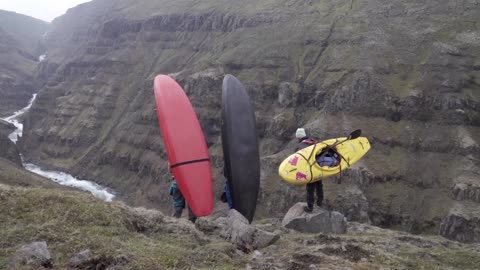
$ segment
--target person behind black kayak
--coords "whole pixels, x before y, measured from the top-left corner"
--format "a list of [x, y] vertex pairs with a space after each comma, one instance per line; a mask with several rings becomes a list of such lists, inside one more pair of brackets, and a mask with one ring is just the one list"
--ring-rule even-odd
[[220, 199], [223, 203], [227, 203], [230, 210], [231, 209], [233, 208], [233, 200], [231, 194], [227, 177], [225, 171], [225, 167], [223, 170], [224, 179], [225, 177], [224, 191], [221, 196]]
[[[317, 204], [320, 208], [322, 205], [324, 196], [323, 189], [323, 185], [322, 181], [315, 181], [317, 182], [310, 183], [306, 185], [307, 197], [307, 206], [303, 208], [307, 212], [312, 212], [313, 210], [315, 199], [315, 190], [317, 195]], [[295, 150], [295, 152], [300, 150], [309, 146], [317, 143], [317, 141], [307, 136], [306, 132], [304, 128], [298, 128], [295, 135], [298, 140], [298, 144]]]

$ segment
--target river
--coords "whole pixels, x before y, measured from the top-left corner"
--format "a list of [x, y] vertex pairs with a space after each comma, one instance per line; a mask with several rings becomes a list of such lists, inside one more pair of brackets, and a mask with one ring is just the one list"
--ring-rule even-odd
[[[54, 171], [46, 170], [37, 165], [30, 163], [25, 163], [22, 157], [22, 162], [25, 169], [42, 176], [47, 178], [61, 185], [77, 188], [81, 190], [87, 191], [91, 193], [95, 196], [103, 200], [108, 201], [112, 201], [115, 195], [107, 190], [107, 188], [101, 186], [93, 182], [88, 180], [78, 179], [71, 175], [67, 173], [58, 171]], [[17, 119], [22, 115], [29, 110], [36, 98], [36, 94], [34, 94], [26, 107], [16, 112], [12, 115], [2, 119], [14, 125], [16, 128], [8, 137], [11, 141], [15, 143], [18, 141], [18, 137], [21, 137], [23, 133], [23, 124]]]

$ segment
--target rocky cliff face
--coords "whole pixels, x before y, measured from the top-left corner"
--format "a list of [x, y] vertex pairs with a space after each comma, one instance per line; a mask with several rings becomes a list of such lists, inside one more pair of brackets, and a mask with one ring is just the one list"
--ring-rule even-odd
[[[55, 20], [45, 40], [50, 58], [41, 64], [38, 77], [43, 87], [26, 121], [23, 148], [29, 158], [43, 165], [72, 172], [114, 188], [131, 204], [169, 208], [165, 154], [159, 133], [153, 100], [152, 79], [158, 73], [172, 74], [185, 88], [194, 105], [207, 137], [216, 170], [221, 167], [220, 120], [221, 80], [226, 73], [234, 74], [246, 84], [256, 108], [262, 155], [262, 180], [258, 216], [276, 216], [285, 212], [293, 203], [304, 199], [304, 188], [285, 185], [276, 175], [277, 165], [294, 149], [293, 133], [298, 126], [305, 126], [311, 134], [320, 138], [340, 137], [359, 127], [372, 142], [372, 150], [356, 167], [338, 177], [324, 182], [329, 205], [343, 211], [348, 218], [415, 232], [434, 232], [456, 239], [478, 239], [478, 213], [472, 210], [479, 206], [475, 191], [480, 182], [480, 113], [480, 32], [478, 21], [480, 4], [477, 0], [447, 1], [422, 1], [404, 0], [391, 3], [376, 0], [342, 1], [190, 1], [109, 1], [97, 0], [70, 10], [66, 15]], [[222, 179], [215, 177], [216, 191], [220, 191]], [[462, 237], [464, 227], [473, 228]]]
[[11, 124], [0, 119], [0, 159], [4, 159], [8, 160], [12, 162], [19, 167], [23, 167], [22, 166], [20, 155], [14, 143], [9, 140], [8, 135], [15, 130], [15, 126]]
[[4, 117], [21, 108], [26, 106], [30, 97], [35, 90], [34, 85], [34, 75], [39, 55], [44, 52], [39, 42], [42, 36], [46, 31], [48, 26], [46, 22], [38, 20], [22, 15], [11, 12], [0, 10], [0, 117]]

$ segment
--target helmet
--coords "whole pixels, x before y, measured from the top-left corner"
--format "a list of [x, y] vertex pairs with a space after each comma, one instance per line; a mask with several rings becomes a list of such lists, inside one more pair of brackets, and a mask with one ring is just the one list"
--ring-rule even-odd
[[295, 135], [297, 139], [299, 139], [303, 138], [307, 136], [306, 133], [306, 132], [304, 128], [299, 128], [296, 130], [296, 134]]

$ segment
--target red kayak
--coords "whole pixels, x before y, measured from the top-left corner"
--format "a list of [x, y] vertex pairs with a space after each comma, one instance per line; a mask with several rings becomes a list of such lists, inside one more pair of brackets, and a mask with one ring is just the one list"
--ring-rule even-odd
[[154, 90], [157, 109], [157, 114], [160, 128], [172, 172], [183, 195], [193, 212], [198, 216], [206, 216], [212, 213], [213, 207], [213, 197], [212, 178], [210, 162], [207, 145], [198, 119], [190, 102], [183, 89], [171, 77], [164, 75], [157, 75], [154, 81]]

